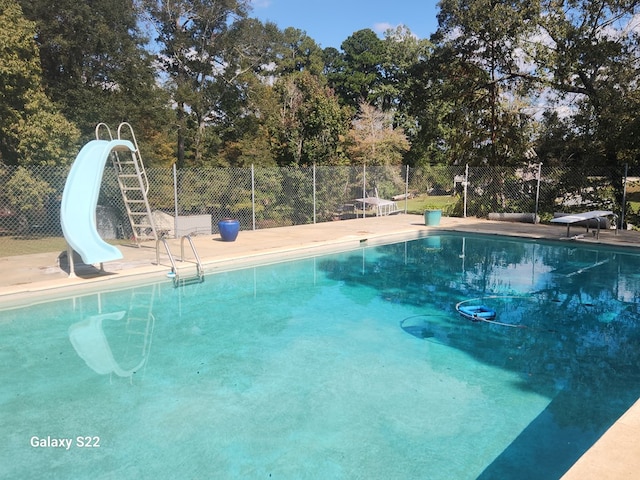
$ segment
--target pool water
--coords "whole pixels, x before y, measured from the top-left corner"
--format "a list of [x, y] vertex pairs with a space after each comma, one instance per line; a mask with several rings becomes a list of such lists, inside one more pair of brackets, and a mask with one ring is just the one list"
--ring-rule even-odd
[[[632, 252], [566, 243], [538, 243], [502, 238], [451, 234], [210, 275], [201, 283], [175, 288], [170, 280], [120, 291], [79, 296], [0, 312], [0, 372], [1, 478], [121, 479], [226, 478], [460, 479], [559, 478], [640, 395], [640, 338], [638, 306], [640, 291], [640, 256]], [[458, 315], [455, 304], [469, 299], [488, 306], [497, 312], [496, 322], [473, 322]]]

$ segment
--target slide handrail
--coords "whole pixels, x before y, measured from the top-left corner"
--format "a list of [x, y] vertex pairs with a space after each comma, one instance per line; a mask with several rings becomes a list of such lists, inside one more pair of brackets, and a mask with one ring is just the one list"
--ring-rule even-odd
[[108, 139], [109, 141], [113, 140], [113, 135], [112, 137], [111, 131], [109, 127], [106, 123], [101, 122], [96, 125], [95, 132], [96, 140], [101, 140], [100, 135], [100, 129], [102, 128], [106, 129], [108, 135]]
[[149, 188], [149, 183], [145, 168], [142, 159], [136, 138], [132, 126], [127, 122], [123, 122], [118, 126], [117, 133], [118, 139], [124, 139], [122, 136], [122, 128], [127, 127], [129, 131], [130, 139], [135, 147], [136, 163], [136, 169], [140, 175], [144, 183], [145, 191], [145, 195], [148, 194]]

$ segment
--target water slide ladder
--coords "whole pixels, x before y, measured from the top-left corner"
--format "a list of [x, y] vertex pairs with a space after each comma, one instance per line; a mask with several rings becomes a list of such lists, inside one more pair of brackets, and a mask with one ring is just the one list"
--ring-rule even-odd
[[[149, 184], [147, 176], [133, 129], [129, 123], [123, 122], [118, 126], [117, 135], [118, 140], [130, 140], [136, 149], [130, 156], [117, 151], [112, 154], [112, 162], [116, 173], [117, 179], [136, 245], [140, 246], [140, 241], [158, 239], [157, 232], [148, 199]], [[113, 140], [109, 127], [105, 123], [101, 123], [96, 126], [96, 139], [100, 140], [100, 129], [106, 130], [109, 140]], [[128, 129], [128, 138], [122, 138], [123, 128]]]
[[139, 288], [132, 288], [125, 329], [127, 336], [126, 349], [122, 352], [125, 356], [122, 360], [127, 360], [129, 364], [135, 365], [136, 359], [142, 358], [144, 368], [149, 357], [155, 324], [155, 317], [153, 313], [154, 300], [157, 294], [158, 285], [154, 284], [151, 286], [146, 286]]
[[[204, 280], [204, 271], [203, 266], [192, 239], [190, 235], [185, 235], [181, 237], [180, 247], [181, 251], [180, 260], [182, 262], [190, 262], [196, 264], [196, 275], [194, 276], [182, 278], [179, 273], [174, 255], [172, 253], [166, 238], [162, 237], [157, 239], [156, 244], [156, 264], [160, 266], [160, 245], [164, 245], [163, 246], [171, 265], [171, 271], [170, 275], [173, 279], [174, 287], [184, 286], [195, 283], [202, 283]], [[190, 261], [185, 258], [185, 239], [189, 244], [195, 260]]]

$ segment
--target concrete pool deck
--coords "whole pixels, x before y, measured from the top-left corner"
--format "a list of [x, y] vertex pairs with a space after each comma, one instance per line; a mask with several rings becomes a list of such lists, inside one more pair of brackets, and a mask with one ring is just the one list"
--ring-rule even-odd
[[[356, 248], [363, 242], [372, 243], [414, 238], [440, 231], [452, 231], [554, 240], [563, 239], [566, 234], [565, 226], [500, 222], [471, 218], [467, 219], [444, 217], [439, 227], [425, 227], [423, 217], [418, 215], [396, 215], [241, 232], [235, 242], [221, 242], [219, 235], [205, 235], [193, 237], [194, 243], [204, 266], [205, 273], [214, 273], [234, 266], [268, 262], [284, 256], [314, 255], [333, 250]], [[170, 262], [165, 252], [161, 249], [160, 264], [156, 264], [156, 242], [148, 242], [140, 248], [124, 245], [119, 247], [123, 254], [123, 259], [105, 264], [103, 272], [93, 266], [77, 265], [78, 278], [69, 278], [65, 252], [60, 252], [0, 258], [0, 308], [29, 303], [29, 298], [55, 292], [64, 294], [65, 290], [107, 288], [142, 275], [146, 278], [162, 280], [170, 269]], [[622, 416], [576, 463], [563, 478], [568, 480], [603, 479], [637, 479], [640, 469], [640, 400]], [[581, 227], [574, 227], [571, 234], [584, 236], [577, 240], [564, 239], [571, 242], [604, 244], [636, 249], [640, 254], [640, 232], [602, 230], [598, 239]], [[180, 258], [180, 240], [168, 240], [174, 257]], [[178, 271], [194, 269], [193, 264], [178, 262]], [[185, 244], [186, 259], [194, 259], [189, 246]]]

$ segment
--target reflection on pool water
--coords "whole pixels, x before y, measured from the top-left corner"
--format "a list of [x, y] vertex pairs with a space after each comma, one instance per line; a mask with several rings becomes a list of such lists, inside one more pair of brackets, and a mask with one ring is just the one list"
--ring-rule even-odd
[[[174, 289], [171, 280], [121, 291], [73, 297], [23, 308], [0, 311], [0, 423], [2, 427], [0, 478], [368, 478], [490, 479], [558, 478], [640, 395], [638, 307], [640, 256], [621, 250], [452, 234], [211, 275], [202, 283]], [[475, 298], [496, 311], [496, 323], [467, 320], [454, 311], [457, 302]]]

